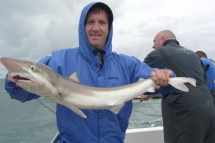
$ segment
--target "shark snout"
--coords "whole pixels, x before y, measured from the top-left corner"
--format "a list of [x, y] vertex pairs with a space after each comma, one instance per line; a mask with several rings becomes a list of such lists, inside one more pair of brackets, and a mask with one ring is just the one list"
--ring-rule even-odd
[[20, 71], [22, 67], [20, 63], [21, 62], [19, 62], [14, 59], [4, 57], [3, 56], [0, 60], [2, 64], [6, 67], [7, 70], [11, 72]]

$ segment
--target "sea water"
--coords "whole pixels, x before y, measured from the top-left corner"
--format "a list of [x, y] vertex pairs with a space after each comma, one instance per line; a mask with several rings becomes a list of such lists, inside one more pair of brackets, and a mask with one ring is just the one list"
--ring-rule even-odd
[[[8, 94], [4, 89], [4, 79], [0, 79], [0, 143], [45, 143], [50, 142], [57, 132], [56, 121], [55, 114], [38, 102], [38, 101], [34, 100], [23, 103], [16, 100], [11, 99]], [[162, 126], [161, 107], [161, 101], [156, 99], [147, 101], [141, 102], [136, 98], [133, 102], [133, 109], [131, 117], [129, 121], [129, 128], [140, 128], [149, 127]], [[55, 111], [56, 104], [52, 101], [44, 98], [39, 98], [39, 102], [40, 101], [52, 110]]]

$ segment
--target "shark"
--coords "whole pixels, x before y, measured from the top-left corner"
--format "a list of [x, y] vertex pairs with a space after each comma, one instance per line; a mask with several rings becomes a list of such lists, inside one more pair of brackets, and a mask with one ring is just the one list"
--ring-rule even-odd
[[[146, 92], [155, 92], [155, 84], [151, 78], [146, 79], [140, 78], [137, 82], [130, 84], [122, 86], [107, 88], [102, 88], [85, 85], [80, 83], [78, 79], [78, 73], [76, 72], [72, 74], [68, 77], [65, 77], [52, 70], [51, 68], [41, 63], [37, 62], [11, 58], [6, 57], [2, 57], [0, 60], [1, 62], [11, 74], [16, 84], [20, 87], [29, 92], [52, 100], [71, 109], [74, 112], [84, 118], [87, 116], [80, 109], [107, 109], [117, 114], [127, 101], [134, 99], [136, 97], [141, 95]], [[189, 90], [184, 83], [189, 83], [196, 87], [196, 80], [192, 78], [186, 77], [174, 77], [169, 79], [169, 84], [174, 87], [182, 91], [188, 92]]]

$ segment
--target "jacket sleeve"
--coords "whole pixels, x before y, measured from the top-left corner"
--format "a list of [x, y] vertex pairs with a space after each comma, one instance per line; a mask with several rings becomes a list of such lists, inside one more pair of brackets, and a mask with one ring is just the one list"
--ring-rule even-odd
[[[158, 68], [151, 68], [147, 63], [143, 62], [141, 62], [137, 61], [137, 64], [134, 69], [135, 71], [133, 72], [137, 74], [133, 74], [136, 75], [135, 78], [135, 79], [139, 79], [140, 77], [146, 79], [146, 78], [150, 78], [151, 71], [152, 72], [156, 70], [158, 70]], [[164, 94], [168, 92], [174, 88], [170, 85], [169, 86], [163, 87], [162, 86], [159, 90], [155, 90], [155, 92], [148, 92], [144, 94], [146, 94], [150, 95], [153, 94], [157, 94], [159, 93]], [[175, 73], [171, 70], [169, 69], [163, 68], [163, 70], [170, 70], [172, 73], [173, 77], [176, 77]], [[147, 60], [151, 61], [150, 59]]]
[[[7, 77], [6, 75], [5, 82], [5, 89], [9, 94], [12, 99], [15, 99], [20, 101], [21, 102], [30, 101], [30, 100], [39, 98], [41, 96], [36, 95], [26, 91], [20, 87], [18, 87], [14, 84], [16, 83], [10, 82], [7, 78]], [[39, 61], [39, 62], [47, 65], [51, 57], [49, 56], [47, 56], [45, 57]]]

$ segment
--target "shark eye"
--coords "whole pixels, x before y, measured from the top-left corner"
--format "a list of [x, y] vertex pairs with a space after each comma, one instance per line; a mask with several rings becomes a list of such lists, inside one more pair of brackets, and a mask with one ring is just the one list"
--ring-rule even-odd
[[35, 68], [34, 66], [30, 66], [31, 70], [33, 70], [34, 72]]

